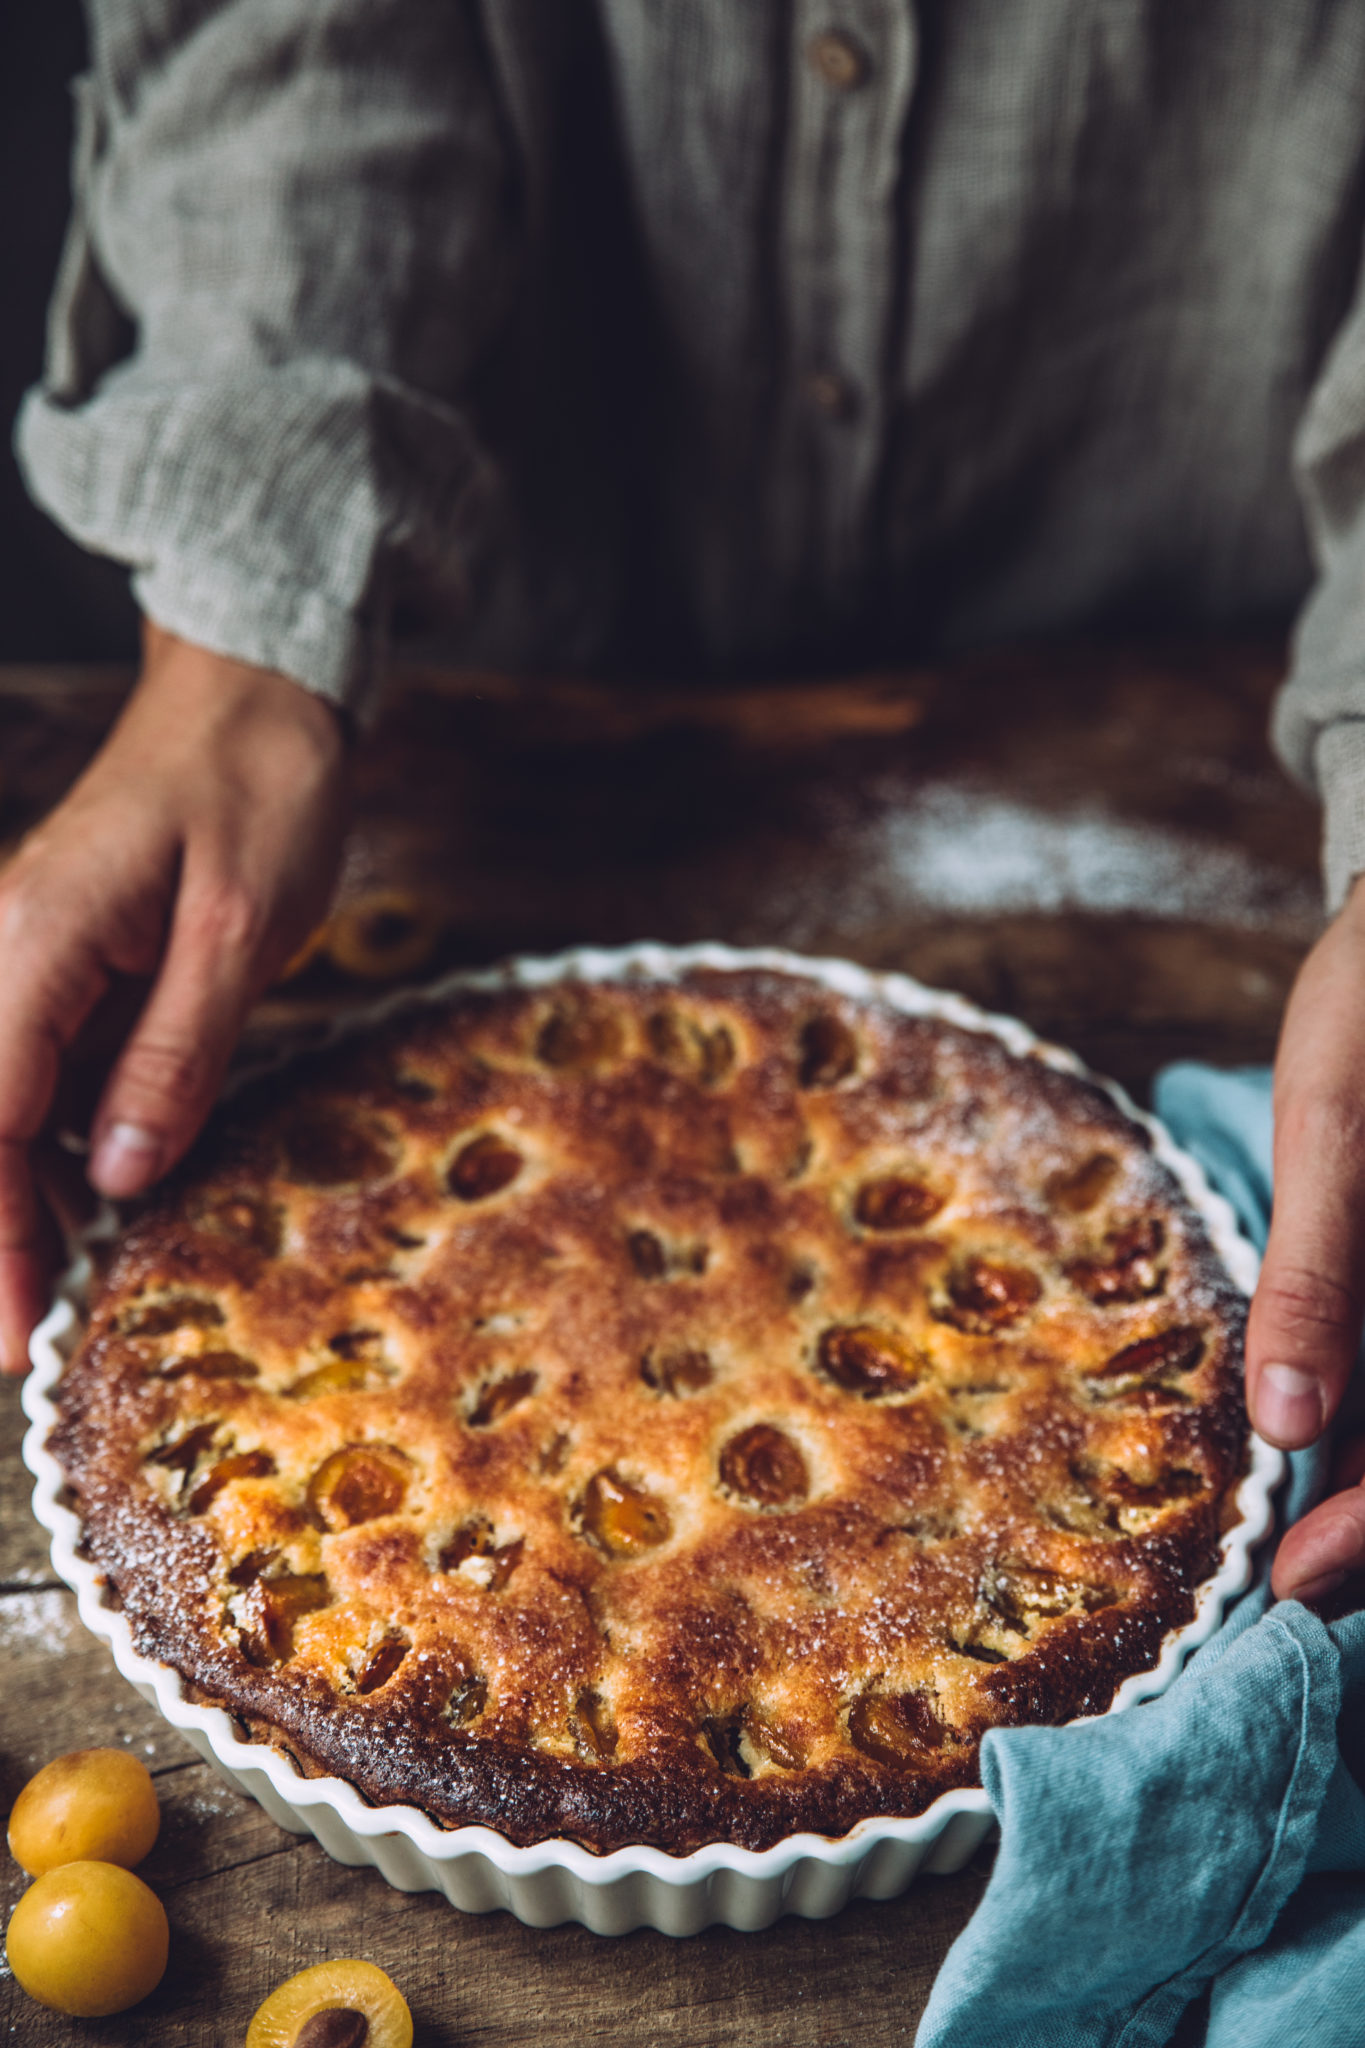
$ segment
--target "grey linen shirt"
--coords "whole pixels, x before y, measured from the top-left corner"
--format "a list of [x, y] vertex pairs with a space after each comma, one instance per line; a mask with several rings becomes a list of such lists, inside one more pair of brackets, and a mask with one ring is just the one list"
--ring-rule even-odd
[[253, 0], [91, 0], [92, 72], [80, 82], [76, 212], [53, 306], [48, 374], [22, 410], [17, 442], [32, 492], [78, 540], [134, 566], [139, 601], [165, 626], [366, 711], [389, 618], [443, 622], [452, 655], [481, 662], [758, 671], [916, 658], [993, 638], [1158, 624], [1218, 628], [1299, 616], [1292, 673], [1275, 713], [1282, 757], [1326, 799], [1329, 894], [1365, 866], [1365, 11], [1362, 0]]

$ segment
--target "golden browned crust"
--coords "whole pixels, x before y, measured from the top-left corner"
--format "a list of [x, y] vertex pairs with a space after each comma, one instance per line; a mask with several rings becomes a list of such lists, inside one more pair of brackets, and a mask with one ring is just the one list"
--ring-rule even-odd
[[565, 1835], [600, 1851], [641, 1842], [680, 1852], [714, 1839], [759, 1848], [801, 1829], [840, 1834], [865, 1815], [917, 1813], [945, 1788], [976, 1782], [978, 1739], [991, 1726], [1102, 1710], [1125, 1675], [1149, 1667], [1210, 1569], [1247, 1440], [1239, 1373], [1243, 1308], [1192, 1210], [1138, 1128], [1098, 1088], [1006, 1051], [994, 1038], [844, 999], [796, 975], [703, 972], [680, 981], [508, 991], [419, 1010], [260, 1085], [224, 1110], [176, 1183], [125, 1233], [63, 1387], [54, 1445], [139, 1647], [301, 1761], [453, 1824], [486, 1823], [518, 1843]]

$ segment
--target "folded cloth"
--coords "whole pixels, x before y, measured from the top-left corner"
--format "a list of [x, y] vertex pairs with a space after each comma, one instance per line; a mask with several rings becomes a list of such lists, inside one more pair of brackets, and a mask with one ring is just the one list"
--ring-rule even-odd
[[[1365, 2039], [1365, 1798], [1341, 1755], [1340, 1738], [1365, 1712], [1365, 1613], [1327, 1624], [1297, 1602], [1270, 1604], [1268, 1545], [1256, 1582], [1164, 1696], [1124, 1713], [1073, 1727], [993, 1730], [982, 1744], [982, 1780], [1000, 1823], [1000, 1850], [980, 1907], [947, 1956], [916, 2037], [916, 2048], [1161, 2048], [1196, 1998], [1206, 1999], [1205, 2048], [1358, 2048]], [[1270, 1207], [1270, 1078], [1262, 1069], [1227, 1074], [1185, 1063], [1158, 1078], [1157, 1111], [1235, 1207], [1247, 1234], [1264, 1243]], [[1287, 1521], [1306, 1511], [1323, 1487], [1326, 1450], [1295, 1455], [1282, 1512]]]

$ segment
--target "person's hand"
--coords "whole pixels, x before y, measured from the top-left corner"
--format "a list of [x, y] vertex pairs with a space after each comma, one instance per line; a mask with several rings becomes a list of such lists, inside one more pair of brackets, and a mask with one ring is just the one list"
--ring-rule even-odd
[[248, 1008], [322, 915], [334, 877], [344, 821], [344, 740], [335, 711], [286, 677], [210, 653], [148, 626], [142, 676], [102, 751], [56, 810], [27, 838], [0, 877], [0, 1364], [11, 1374], [25, 1370], [29, 1332], [43, 1311], [56, 1235], [34, 1167], [78, 1033], [122, 996], [125, 1013], [90, 1124], [89, 1180], [111, 1198], [139, 1195], [180, 1158], [203, 1123]]
[[[1286, 1014], [1275, 1070], [1274, 1209], [1262, 1274], [1252, 1307], [1247, 1338], [1247, 1393], [1251, 1418], [1264, 1438], [1288, 1450], [1316, 1440], [1336, 1412], [1353, 1369], [1365, 1313], [1365, 883], [1358, 883], [1340, 914], [1311, 952], [1299, 975]], [[1331, 1495], [1285, 1534], [1274, 1563], [1272, 1585], [1278, 1598], [1325, 1599], [1365, 1566], [1365, 1444], [1354, 1442], [1338, 1453]]]

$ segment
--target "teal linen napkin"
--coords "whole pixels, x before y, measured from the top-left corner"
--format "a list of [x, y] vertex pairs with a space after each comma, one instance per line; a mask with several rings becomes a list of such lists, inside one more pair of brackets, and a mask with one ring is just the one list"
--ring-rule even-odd
[[[1158, 2048], [1169, 2041], [1191, 2000], [1207, 1997], [1206, 2048], [1360, 2048], [1365, 2041], [1365, 1799], [1340, 1754], [1339, 1736], [1365, 1716], [1365, 1614], [1327, 1625], [1298, 1603], [1271, 1604], [1266, 1555], [1254, 1585], [1164, 1696], [1120, 1715], [1071, 1729], [1027, 1728], [991, 1731], [982, 1745], [982, 1780], [1000, 1823], [1000, 1851], [980, 1907], [947, 1956], [916, 2037], [916, 2048]], [[1270, 1075], [1261, 1069], [1229, 1074], [1183, 1063], [1158, 1078], [1157, 1111], [1235, 1207], [1247, 1233], [1263, 1245], [1270, 1211]], [[1325, 1447], [1294, 1457], [1282, 1513], [1292, 1520], [1315, 1500], [1325, 1479]]]

